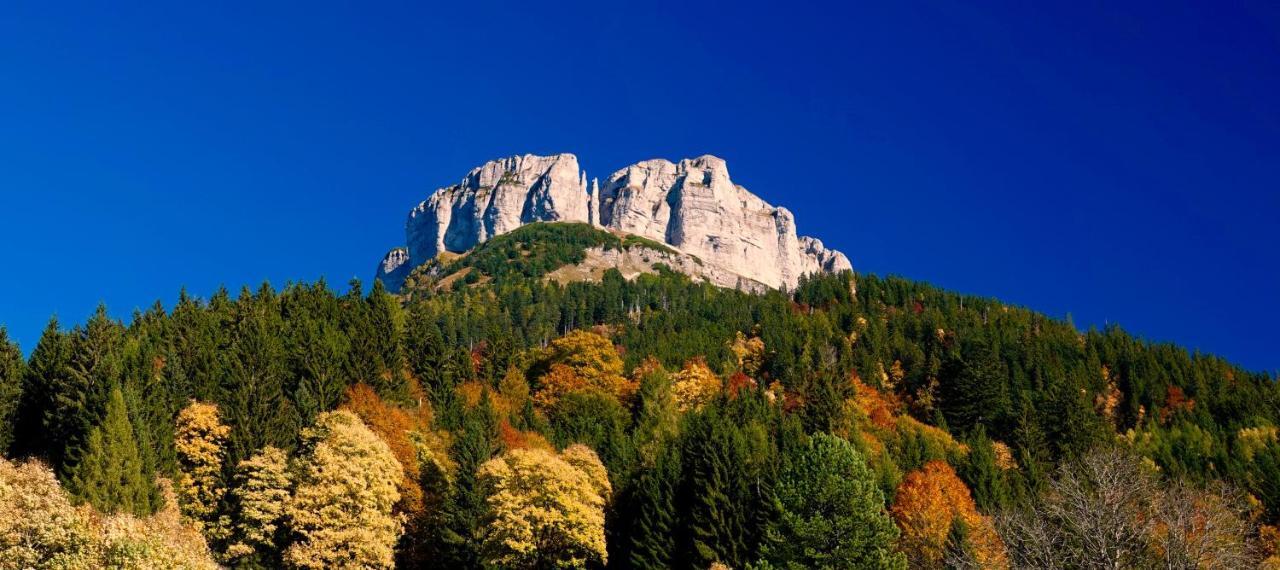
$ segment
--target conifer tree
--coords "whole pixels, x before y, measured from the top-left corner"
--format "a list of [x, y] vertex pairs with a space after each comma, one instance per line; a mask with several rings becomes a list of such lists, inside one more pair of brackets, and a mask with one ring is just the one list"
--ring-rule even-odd
[[15, 343], [11, 342], [6, 329], [0, 325], [0, 455], [6, 455], [13, 441], [17, 416], [22, 397], [25, 367], [21, 351]]
[[11, 451], [13, 456], [38, 456], [55, 466], [61, 465], [63, 448], [44, 423], [53, 406], [53, 381], [61, 374], [70, 358], [70, 344], [67, 335], [62, 332], [56, 316], [50, 318], [30, 357], [23, 378], [20, 405], [16, 415], [15, 438]]
[[770, 539], [764, 547], [764, 558], [773, 565], [782, 568], [906, 568], [906, 558], [893, 547], [899, 533], [884, 508], [884, 499], [866, 462], [848, 441], [828, 434], [817, 434], [785, 464], [776, 490], [782, 515], [769, 529]]
[[677, 505], [677, 489], [681, 476], [678, 453], [658, 450], [651, 466], [642, 469], [635, 479], [627, 501], [628, 517], [625, 521], [626, 527], [622, 540], [626, 543], [627, 563], [631, 568], [657, 570], [673, 567], [677, 553], [677, 533], [680, 510]]
[[1005, 428], [1011, 404], [1008, 388], [1008, 371], [1004, 364], [984, 339], [968, 343], [961, 357], [954, 359], [943, 369], [943, 409], [948, 425], [962, 434], [979, 424], [998, 430]]
[[55, 456], [60, 462], [62, 474], [67, 474], [78, 459], [91, 429], [102, 420], [110, 387], [121, 385], [122, 363], [120, 357], [123, 330], [119, 324], [108, 317], [105, 306], [99, 305], [93, 316], [82, 326], [76, 328], [71, 335], [66, 365], [62, 369], [52, 371], [50, 387], [51, 405], [44, 413], [44, 428], [49, 430]]
[[226, 375], [221, 396], [218, 400], [220, 411], [224, 413], [231, 430], [228, 440], [228, 459], [231, 464], [237, 464], [256, 450], [269, 445], [292, 450], [298, 433], [297, 411], [286, 392], [287, 361], [284, 353], [283, 328], [277, 298], [268, 285], [264, 284], [256, 296], [244, 288], [235, 304], [234, 338], [225, 358]]
[[968, 485], [972, 492], [973, 499], [979, 510], [985, 513], [991, 513], [1011, 505], [1014, 498], [1009, 482], [1003, 471], [996, 463], [995, 450], [992, 440], [987, 437], [985, 430], [979, 427], [968, 441], [969, 453], [966, 457], [959, 474]]
[[154, 484], [153, 473], [145, 472], [144, 464], [136, 443], [134, 427], [131, 423], [123, 395], [117, 387], [110, 392], [104, 418], [101, 424], [91, 429], [84, 449], [68, 478], [70, 492], [78, 499], [89, 503], [103, 513], [124, 512], [142, 516], [153, 512], [158, 501], [158, 492]]
[[753, 558], [748, 527], [751, 517], [750, 485], [743, 479], [750, 480], [743, 441], [737, 429], [713, 408], [697, 417], [686, 434], [683, 464], [687, 474], [686, 484], [681, 496], [681, 504], [686, 507], [687, 531], [682, 534], [688, 542], [683, 549], [684, 563], [701, 568], [717, 561], [738, 568]]

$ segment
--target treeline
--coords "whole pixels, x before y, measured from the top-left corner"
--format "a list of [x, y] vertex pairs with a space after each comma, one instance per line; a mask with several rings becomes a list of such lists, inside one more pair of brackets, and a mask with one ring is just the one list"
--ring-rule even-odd
[[[1072, 324], [982, 298], [958, 295], [901, 279], [849, 274], [805, 279], [795, 291], [752, 295], [693, 282], [679, 274], [643, 275], [629, 282], [611, 270], [600, 283], [550, 284], [522, 276], [523, 268], [490, 282], [392, 297], [377, 282], [367, 295], [357, 282], [339, 296], [323, 282], [196, 298], [183, 294], [171, 311], [156, 305], [122, 324], [100, 309], [86, 322], [68, 329], [52, 319], [27, 360], [8, 339], [0, 338], [0, 441], [8, 457], [49, 464], [71, 501], [105, 512], [150, 517], [174, 502], [219, 563], [244, 567], [315, 566], [349, 563], [427, 567], [807, 568], [812, 567], [1037, 567], [1035, 538], [1062, 531], [1053, 548], [1087, 547], [1067, 508], [1052, 501], [1097, 472], [1100, 452], [1151, 481], [1116, 520], [1142, 522], [1115, 551], [1122, 566], [1183, 556], [1203, 529], [1181, 528], [1171, 522], [1218, 515], [1235, 536], [1197, 561], [1253, 560], [1276, 542], [1267, 525], [1280, 516], [1280, 451], [1276, 379], [1170, 345], [1145, 344], [1117, 328], [1079, 332]], [[382, 532], [337, 534], [306, 515], [329, 508], [387, 518]], [[340, 478], [324, 479], [341, 465], [358, 465], [367, 487], [386, 490], [343, 504]], [[1095, 498], [1102, 485], [1083, 484], [1075, 508]], [[12, 521], [0, 520], [0, 545], [19, 532]], [[520, 263], [529, 255], [516, 247], [494, 257]]]

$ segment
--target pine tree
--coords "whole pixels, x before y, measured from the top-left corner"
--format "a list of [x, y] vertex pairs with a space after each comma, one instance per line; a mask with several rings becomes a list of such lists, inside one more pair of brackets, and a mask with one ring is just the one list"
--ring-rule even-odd
[[22, 392], [24, 380], [25, 364], [19, 347], [9, 339], [7, 330], [0, 325], [0, 455], [6, 455], [13, 441], [17, 416], [22, 399]]
[[117, 387], [110, 392], [103, 423], [91, 429], [83, 453], [68, 476], [68, 488], [72, 495], [106, 513], [124, 512], [141, 516], [153, 512], [157, 506], [158, 493], [153, 480], [154, 474], [145, 471], [123, 395]]

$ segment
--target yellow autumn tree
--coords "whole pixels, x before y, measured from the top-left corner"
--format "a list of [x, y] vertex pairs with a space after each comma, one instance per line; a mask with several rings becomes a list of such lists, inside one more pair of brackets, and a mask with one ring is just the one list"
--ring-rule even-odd
[[612, 489], [607, 470], [595, 452], [588, 446], [581, 444], [575, 444], [569, 446], [562, 451], [560, 457], [566, 462], [586, 474], [594, 490], [608, 503], [612, 494]]
[[734, 340], [730, 344], [730, 350], [735, 355], [739, 370], [748, 376], [753, 378], [757, 376], [763, 364], [765, 347], [763, 341], [757, 336], [748, 337], [738, 330]]
[[107, 517], [98, 524], [98, 534], [101, 541], [101, 567], [137, 570], [215, 570], [220, 567], [215, 563], [201, 530], [180, 512], [173, 487], [167, 480], [159, 480], [159, 486], [165, 505], [150, 517], [140, 518], [127, 513]]
[[996, 532], [990, 518], [979, 513], [968, 489], [947, 463], [935, 460], [927, 463], [920, 469], [907, 474], [899, 485], [890, 511], [900, 530], [899, 549], [907, 555], [912, 567], [938, 568], [942, 563], [953, 524], [960, 520], [964, 523], [974, 559], [981, 568], [1008, 568], [1009, 564], [1003, 543]]
[[200, 531], [181, 515], [172, 486], [167, 480], [158, 481], [164, 504], [159, 511], [147, 517], [137, 517], [131, 514], [103, 515], [88, 505], [74, 508], [51, 470], [39, 462], [32, 461], [16, 464], [0, 457], [0, 570], [36, 569], [83, 570], [103, 568], [115, 568], [143, 570], [212, 570], [218, 568]]
[[398, 485], [402, 476], [402, 469], [390, 448], [349, 411], [339, 410], [318, 415], [314, 426], [303, 430], [301, 452], [296, 469], [297, 477], [293, 496], [286, 509], [290, 528], [298, 538], [284, 553], [284, 562], [291, 567], [315, 569], [336, 568], [391, 568], [394, 563], [394, 548], [402, 529], [400, 519], [393, 514], [393, 507], [399, 499]]
[[[607, 561], [604, 527], [604, 508], [605, 502], [591, 476], [562, 457], [542, 449], [514, 449], [485, 463], [477, 471], [477, 481], [486, 496], [486, 513], [481, 538], [481, 554], [486, 565], [499, 568], [528, 569], [549, 567], [576, 568], [591, 565], [604, 565]], [[579, 449], [570, 453], [570, 460], [580, 461], [586, 456]]]
[[36, 568], [90, 569], [97, 567], [98, 549], [93, 530], [82, 512], [74, 508], [60, 486], [53, 472], [41, 463], [32, 461], [16, 464], [0, 457], [0, 569], [9, 570]]
[[225, 441], [231, 429], [221, 422], [217, 406], [192, 400], [177, 416], [174, 437], [174, 444], [178, 465], [177, 495], [183, 513], [195, 520], [202, 527], [212, 522], [225, 490], [221, 478]]
[[688, 361], [680, 371], [672, 375], [673, 379], [672, 390], [677, 406], [682, 412], [697, 409], [713, 400], [720, 392], [722, 388], [721, 380], [710, 368], [703, 358], [699, 357]]
[[235, 484], [230, 492], [234, 509], [232, 541], [227, 547], [224, 557], [229, 561], [241, 562], [247, 565], [269, 565], [271, 561], [262, 559], [277, 551], [276, 538], [281, 528], [290, 496], [290, 480], [286, 454], [280, 449], [268, 446], [238, 464], [235, 477]]
[[629, 400], [635, 393], [636, 385], [623, 377], [623, 362], [609, 339], [597, 333], [583, 330], [575, 330], [551, 342], [534, 364], [533, 369], [543, 373], [538, 379], [534, 403], [544, 410], [553, 407], [564, 394], [585, 390], [597, 390], [621, 401]]

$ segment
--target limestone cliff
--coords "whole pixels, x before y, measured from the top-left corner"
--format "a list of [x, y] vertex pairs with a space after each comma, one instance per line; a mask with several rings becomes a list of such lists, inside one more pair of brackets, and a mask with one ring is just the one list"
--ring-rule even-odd
[[392, 290], [398, 289], [408, 271], [447, 251], [461, 253], [492, 237], [536, 221], [568, 221], [583, 222], [656, 240], [704, 261], [703, 276], [719, 284], [763, 284], [770, 287], [794, 287], [804, 274], [850, 270], [849, 260], [838, 251], [826, 249], [819, 240], [797, 235], [794, 217], [787, 209], [773, 206], [731, 181], [725, 161], [710, 155], [679, 161], [647, 160], [616, 171], [602, 183], [589, 182], [572, 153], [551, 156], [522, 155], [489, 162], [471, 171], [457, 184], [439, 189], [410, 212], [406, 225], [407, 254], [398, 247], [379, 266], [378, 277]]

